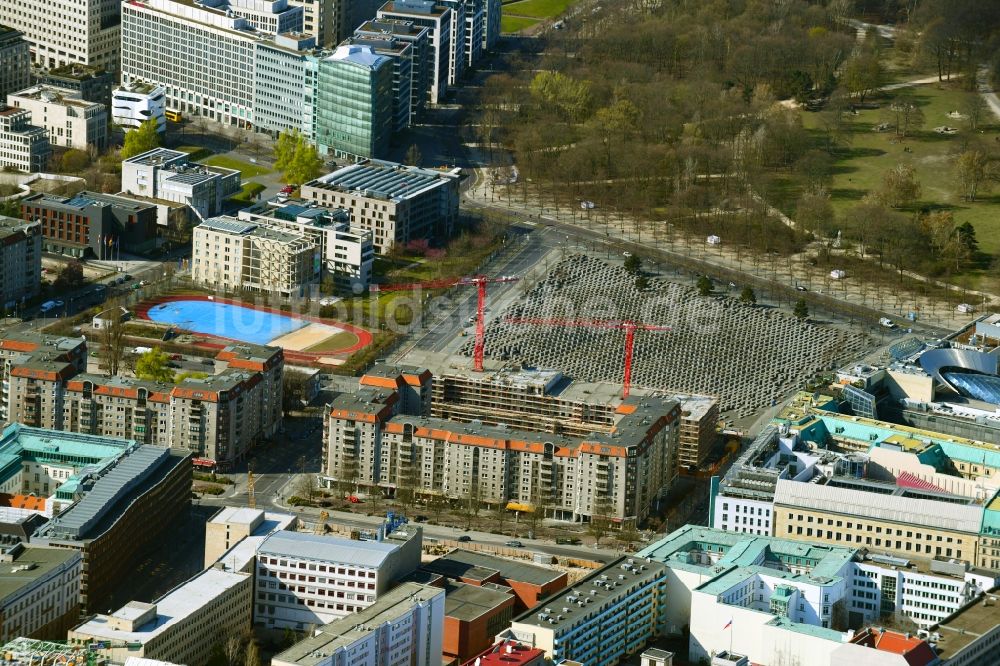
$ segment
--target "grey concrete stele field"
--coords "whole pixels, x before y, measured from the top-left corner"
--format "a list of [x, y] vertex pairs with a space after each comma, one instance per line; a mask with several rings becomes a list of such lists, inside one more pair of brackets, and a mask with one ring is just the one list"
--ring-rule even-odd
[[[637, 291], [634, 277], [620, 267], [586, 255], [571, 255], [556, 265], [538, 285], [491, 323], [486, 331], [485, 352], [489, 358], [559, 369], [580, 380], [621, 382], [623, 370], [624, 332], [583, 327], [563, 327], [509, 322], [515, 318], [629, 319], [646, 324], [671, 326], [671, 332], [636, 332], [632, 385], [657, 390], [720, 396], [722, 410], [734, 410], [739, 417], [747, 416], [799, 387], [812, 376], [852, 360], [874, 346], [869, 336], [802, 321], [775, 308], [745, 305], [730, 297], [702, 297], [690, 288], [656, 277], [649, 277], [647, 290]], [[471, 341], [462, 348], [462, 354], [472, 355]]]

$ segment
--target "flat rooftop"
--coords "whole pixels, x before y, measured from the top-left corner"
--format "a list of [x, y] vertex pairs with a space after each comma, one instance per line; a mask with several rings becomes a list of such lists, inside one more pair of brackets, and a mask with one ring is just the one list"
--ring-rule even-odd
[[495, 585], [480, 586], [462, 583], [449, 583], [444, 584], [444, 589], [446, 593], [445, 604], [445, 615], [466, 622], [470, 622], [497, 609], [514, 600], [514, 596], [510, 589]]
[[[250, 580], [249, 574], [228, 572], [212, 568], [204, 571], [169, 592], [154, 602], [157, 612], [155, 618], [132, 631], [122, 631], [111, 628], [107, 615], [98, 615], [90, 620], [74, 628], [72, 632], [100, 639], [128, 642], [146, 643], [162, 633], [168, 628], [180, 622], [231, 589]], [[131, 602], [113, 614], [117, 617], [138, 617], [144, 605]]]
[[941, 639], [935, 646], [935, 650], [940, 658], [946, 661], [952, 658], [963, 649], [990, 631], [995, 630], [1000, 623], [1000, 587], [988, 592], [985, 599], [994, 598], [990, 605], [984, 605], [982, 600], [970, 603], [935, 626], [931, 627], [930, 631], [940, 633]]
[[169, 161], [182, 160], [187, 161], [188, 157], [188, 153], [162, 148], [156, 148], [144, 153], [138, 154], [123, 161], [127, 163], [134, 163], [149, 166], [162, 166]]
[[561, 627], [569, 626], [606, 604], [613, 603], [635, 584], [644, 584], [663, 578], [666, 573], [666, 566], [656, 561], [648, 561], [638, 556], [631, 557], [623, 556], [594, 571], [571, 586], [542, 600], [532, 609], [515, 618], [513, 622], [544, 627], [558, 633]]
[[421, 569], [449, 577], [460, 578], [484, 579], [495, 573], [499, 573], [500, 577], [507, 580], [532, 584], [542, 586], [565, 576], [564, 572], [521, 561], [460, 549], [456, 549], [436, 559], [422, 564]]
[[299, 666], [316, 666], [329, 661], [331, 654], [350, 645], [368, 634], [371, 628], [392, 622], [410, 612], [415, 604], [426, 603], [446, 593], [443, 589], [412, 583], [403, 583], [378, 597], [375, 603], [365, 609], [320, 627], [317, 635], [304, 639], [272, 658], [272, 665], [295, 664]]
[[79, 552], [71, 549], [62, 549], [27, 546], [14, 546], [21, 551], [15, 556], [14, 561], [0, 563], [0, 601], [6, 600], [8, 596], [14, 594], [43, 577], [49, 575], [52, 571], [64, 566], [71, 560], [80, 557]]
[[46, 84], [38, 84], [11, 94], [12, 97], [30, 100], [42, 101], [48, 104], [77, 107], [85, 109], [102, 106], [100, 103], [86, 101], [79, 96], [79, 92], [74, 90]]
[[388, 556], [399, 548], [399, 544], [373, 541], [360, 541], [334, 536], [285, 531], [276, 532], [265, 539], [257, 551], [262, 554], [282, 556], [342, 564], [375, 567], [380, 567]]
[[398, 201], [418, 196], [452, 181], [457, 181], [457, 176], [449, 173], [378, 160], [367, 160], [350, 165], [309, 182], [305, 186], [341, 192], [357, 193], [369, 198]]

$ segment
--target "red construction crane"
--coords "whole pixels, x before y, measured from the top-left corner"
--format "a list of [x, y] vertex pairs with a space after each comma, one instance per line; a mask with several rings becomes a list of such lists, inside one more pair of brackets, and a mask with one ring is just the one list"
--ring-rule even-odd
[[630, 388], [635, 335], [636, 330], [653, 331], [671, 331], [671, 327], [643, 324], [630, 320], [567, 319], [523, 318], [507, 318], [507, 322], [518, 324], [575, 327], [583, 327], [625, 330], [624, 370], [622, 395], [625, 399], [629, 396]]
[[477, 306], [476, 327], [473, 358], [475, 371], [483, 372], [484, 344], [484, 323], [486, 296], [486, 285], [496, 283], [508, 283], [517, 281], [521, 278], [514, 276], [490, 277], [480, 275], [472, 277], [464, 277], [455, 279], [435, 280], [426, 282], [384, 285], [370, 285], [370, 292], [384, 292], [409, 290], [449, 288], [459, 286], [477, 286]]

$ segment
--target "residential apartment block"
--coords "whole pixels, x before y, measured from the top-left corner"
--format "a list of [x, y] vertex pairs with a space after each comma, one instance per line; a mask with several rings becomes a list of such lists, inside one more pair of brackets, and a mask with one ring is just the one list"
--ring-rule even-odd
[[266, 201], [238, 211], [239, 219], [301, 233], [310, 238], [320, 252], [319, 281], [330, 279], [337, 289], [350, 293], [358, 294], [367, 290], [371, 281], [374, 258], [374, 249], [371, 231], [351, 226], [349, 210], [339, 208], [326, 208], [302, 199]]
[[333, 54], [320, 60], [316, 107], [316, 142], [321, 154], [327, 154], [339, 158], [363, 159], [385, 157], [389, 147], [390, 137], [393, 130], [394, 84], [394, 63], [391, 58], [378, 54], [368, 45], [340, 45]]
[[415, 239], [443, 240], [450, 236], [458, 220], [459, 200], [459, 170], [440, 171], [409, 166], [377, 160], [367, 160], [343, 168], [302, 185], [301, 197], [327, 207], [340, 207], [350, 211], [352, 226], [371, 231], [375, 248], [379, 254], [386, 254], [395, 244], [405, 245]]
[[2, 414], [6, 421], [64, 431], [118, 437], [194, 453], [197, 457], [212, 459], [222, 470], [245, 457], [252, 444], [272, 435], [280, 428], [283, 357], [280, 349], [238, 343], [222, 349], [216, 358], [223, 370], [206, 378], [189, 378], [173, 385], [126, 378], [85, 374], [86, 348], [84, 341], [54, 338], [28, 333], [17, 339], [0, 341], [0, 347], [12, 348], [3, 372]]
[[302, 233], [260, 223], [243, 221], [227, 216], [208, 218], [193, 230], [191, 270], [191, 277], [196, 284], [227, 291], [247, 291], [271, 293], [287, 297], [300, 292], [302, 286], [318, 282], [320, 278], [319, 263], [319, 249], [309, 237]]
[[152, 120], [156, 123], [157, 131], [162, 133], [166, 131], [166, 92], [164, 87], [152, 84], [137, 79], [130, 81], [115, 89], [112, 94], [112, 115], [114, 123], [128, 130], [137, 128], [145, 122]]
[[31, 78], [29, 45], [21, 32], [0, 24], [0, 100], [5, 100], [8, 94], [28, 87]]
[[272, 666], [432, 666], [442, 664], [442, 641], [445, 601], [445, 591], [439, 588], [413, 583], [403, 583], [379, 598], [377, 602], [359, 612], [319, 627], [317, 634], [303, 640], [272, 658]]
[[120, 250], [133, 253], [144, 253], [155, 249], [157, 237], [157, 210], [154, 205], [123, 197], [87, 191], [83, 191], [71, 197], [42, 193], [36, 193], [20, 199], [22, 220], [39, 224], [42, 233], [44, 250], [78, 258], [104, 258], [110, 256], [109, 248], [113, 245]]
[[157, 148], [122, 161], [122, 193], [148, 198], [160, 199], [188, 205], [204, 218], [216, 215], [221, 212], [224, 199], [240, 190], [241, 178], [239, 171], [217, 167], [208, 167], [189, 161], [186, 153], [161, 148]]
[[118, 67], [120, 40], [120, 3], [114, 0], [87, 0], [81, 3], [74, 0], [52, 0], [40, 5], [29, 6], [7, 2], [0, 4], [0, 25], [6, 25], [22, 32], [30, 44], [33, 65], [41, 69], [51, 69], [77, 63], [94, 66], [110, 71], [116, 71]]
[[[591, 432], [611, 432], [615, 426], [617, 410], [621, 403], [619, 385], [603, 382], [578, 382], [556, 370], [529, 368], [508, 369], [504, 368], [484, 373], [443, 373], [435, 378], [431, 416], [467, 422], [475, 420], [491, 425], [505, 424], [515, 427], [571, 435], [585, 435]], [[702, 464], [717, 440], [718, 402], [716, 398], [694, 395], [670, 396], [680, 401], [682, 413], [679, 438], [678, 469], [682, 470]]]
[[0, 305], [8, 309], [38, 295], [40, 288], [42, 240], [42, 233], [40, 225], [0, 215]]
[[4, 642], [20, 637], [59, 640], [64, 638], [67, 631], [79, 617], [79, 595], [82, 572], [82, 559], [80, 553], [70, 550], [29, 546], [19, 542], [8, 542], [0, 546], [0, 639]]
[[25, 172], [39, 172], [45, 169], [51, 154], [51, 149], [46, 128], [31, 124], [31, 115], [30, 111], [0, 104], [0, 168], [10, 168]]
[[255, 623], [270, 629], [292, 629], [300, 631], [311, 625], [325, 624], [346, 617], [370, 607], [398, 581], [415, 570], [420, 564], [422, 532], [418, 526], [399, 538], [392, 535], [378, 541], [357, 541], [335, 536], [279, 531], [269, 535], [257, 549]]
[[584, 577], [565, 590], [542, 600], [537, 606], [514, 619], [509, 630], [501, 634], [501, 638], [511, 638], [544, 651], [546, 657], [557, 664], [563, 659], [595, 666], [614, 666], [623, 659], [636, 653], [652, 639], [665, 634], [666, 606], [673, 602], [667, 595], [667, 568], [663, 564], [633, 557], [620, 557]]
[[72, 629], [67, 638], [70, 646], [84, 646], [115, 663], [125, 663], [130, 657], [195, 666], [206, 666], [220, 642], [231, 636], [241, 636], [250, 632], [253, 597], [253, 576], [246, 573], [229, 571], [215, 567], [205, 570], [151, 603], [132, 601], [112, 613], [98, 615]]
[[[584, 436], [572, 436], [474, 423], [462, 423], [420, 415], [425, 412], [407, 409], [403, 395], [394, 379], [376, 371], [375, 376], [362, 378], [362, 388], [354, 394], [342, 394], [335, 399], [327, 416], [324, 435], [323, 476], [330, 482], [355, 472], [361, 485], [379, 486], [392, 492], [401, 487], [413, 487], [419, 493], [458, 499], [475, 496], [492, 503], [512, 503], [530, 511], [543, 511], [546, 516], [567, 520], [589, 521], [593, 515], [608, 516], [619, 522], [642, 521], [657, 498], [668, 489], [674, 476], [680, 411], [678, 403], [656, 398], [634, 399], [617, 407], [614, 432], [593, 432]], [[400, 377], [424, 375], [419, 369], [400, 369]]]
[[78, 551], [82, 555], [83, 567], [80, 589], [80, 605], [83, 613], [106, 609], [120, 589], [121, 572], [130, 570], [136, 565], [138, 557], [190, 507], [191, 487], [190, 454], [179, 453], [166, 448], [140, 445], [136, 442], [117, 438], [102, 438], [31, 429], [19, 431], [25, 438], [42, 440], [42, 448], [59, 446], [59, 455], [78, 465], [91, 447], [96, 445], [99, 454], [110, 447], [123, 444], [127, 447], [109, 459], [101, 458], [100, 467], [88, 467], [80, 477], [59, 478], [68, 465], [63, 463], [53, 470], [56, 497], [77, 500], [38, 529], [31, 538], [31, 544]]
[[50, 145], [86, 151], [90, 145], [101, 152], [106, 148], [108, 137], [108, 115], [106, 107], [100, 103], [86, 101], [74, 91], [46, 85], [36, 85], [7, 95], [7, 103], [13, 107], [29, 110], [33, 123], [43, 127], [47, 132]]

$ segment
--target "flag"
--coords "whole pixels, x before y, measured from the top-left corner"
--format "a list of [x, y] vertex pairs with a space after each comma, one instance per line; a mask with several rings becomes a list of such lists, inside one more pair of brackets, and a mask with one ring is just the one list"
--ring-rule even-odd
[[731, 626], [734, 620], [730, 619], [723, 628], [723, 630], [729, 629]]

